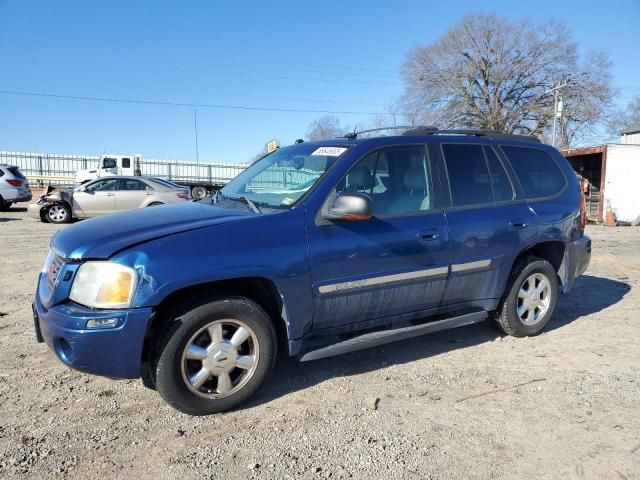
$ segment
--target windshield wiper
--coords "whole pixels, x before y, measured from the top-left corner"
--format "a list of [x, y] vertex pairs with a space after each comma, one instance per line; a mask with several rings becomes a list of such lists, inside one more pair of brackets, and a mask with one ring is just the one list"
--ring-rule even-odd
[[262, 213], [259, 207], [250, 199], [244, 196], [235, 197], [231, 197], [225, 196], [223, 197], [231, 200], [238, 201], [239, 201], [246, 204], [249, 208], [249, 209], [255, 213], [262, 214]]

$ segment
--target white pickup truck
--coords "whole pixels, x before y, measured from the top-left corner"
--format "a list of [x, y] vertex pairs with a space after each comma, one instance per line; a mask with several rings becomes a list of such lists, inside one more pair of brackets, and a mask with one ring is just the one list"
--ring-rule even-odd
[[[192, 198], [197, 199], [203, 198], [222, 186], [227, 182], [222, 182], [217, 179], [220, 175], [229, 175], [226, 171], [217, 172], [220, 168], [213, 166], [202, 165], [196, 168], [190, 164], [181, 164], [177, 162], [161, 164], [157, 162], [142, 161], [140, 154], [132, 155], [121, 155], [105, 154], [100, 157], [97, 168], [78, 170], [74, 178], [74, 186], [79, 186], [96, 178], [108, 176], [138, 176], [142, 175], [164, 179], [180, 185], [189, 187]], [[235, 167], [239, 171], [232, 173], [233, 177], [242, 170]]]

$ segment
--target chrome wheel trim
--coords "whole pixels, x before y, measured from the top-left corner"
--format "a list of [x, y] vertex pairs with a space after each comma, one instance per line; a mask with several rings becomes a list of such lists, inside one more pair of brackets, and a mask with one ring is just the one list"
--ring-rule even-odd
[[197, 331], [185, 345], [181, 359], [181, 372], [184, 383], [191, 392], [201, 397], [209, 399], [217, 399], [226, 397], [236, 392], [245, 386], [255, 373], [259, 360], [259, 344], [256, 336], [252, 329], [242, 321], [235, 319], [221, 319], [209, 323]]
[[518, 292], [516, 308], [516, 312], [520, 320], [526, 325], [534, 325], [540, 322], [544, 317], [549, 309], [551, 301], [551, 289], [550, 282], [546, 275], [539, 273], [533, 273], [526, 278], [522, 283]]
[[49, 218], [54, 221], [59, 221], [57, 222], [64, 220], [66, 216], [66, 212], [65, 208], [59, 205], [54, 205], [49, 208], [49, 209], [47, 213], [48, 217]]

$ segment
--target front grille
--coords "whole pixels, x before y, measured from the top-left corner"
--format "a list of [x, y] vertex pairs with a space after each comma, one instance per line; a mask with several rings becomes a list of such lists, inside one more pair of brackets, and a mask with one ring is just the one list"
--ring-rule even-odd
[[62, 267], [64, 262], [62, 257], [58, 255], [52, 250], [50, 250], [45, 266], [45, 270], [47, 277], [47, 281], [49, 289], [53, 290], [59, 273]]

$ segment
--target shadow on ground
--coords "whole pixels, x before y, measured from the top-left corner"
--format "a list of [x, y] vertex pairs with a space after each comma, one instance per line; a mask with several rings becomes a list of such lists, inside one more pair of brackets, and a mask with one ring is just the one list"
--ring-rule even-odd
[[4, 222], [15, 221], [20, 220], [20, 218], [8, 217], [0, 217], [0, 222]]
[[[372, 371], [392, 365], [398, 365], [426, 358], [457, 349], [469, 347], [492, 341], [503, 335], [491, 321], [418, 337], [407, 341], [402, 341], [330, 358], [310, 362], [300, 363], [295, 359], [281, 357], [268, 383], [249, 405], [258, 405], [298, 390], [304, 389], [334, 377], [355, 375]], [[599, 312], [619, 302], [630, 290], [629, 284], [625, 282], [587, 275], [578, 278], [572, 291], [568, 294], [560, 297], [555, 316], [544, 330], [548, 332], [565, 326], [582, 317]]]

